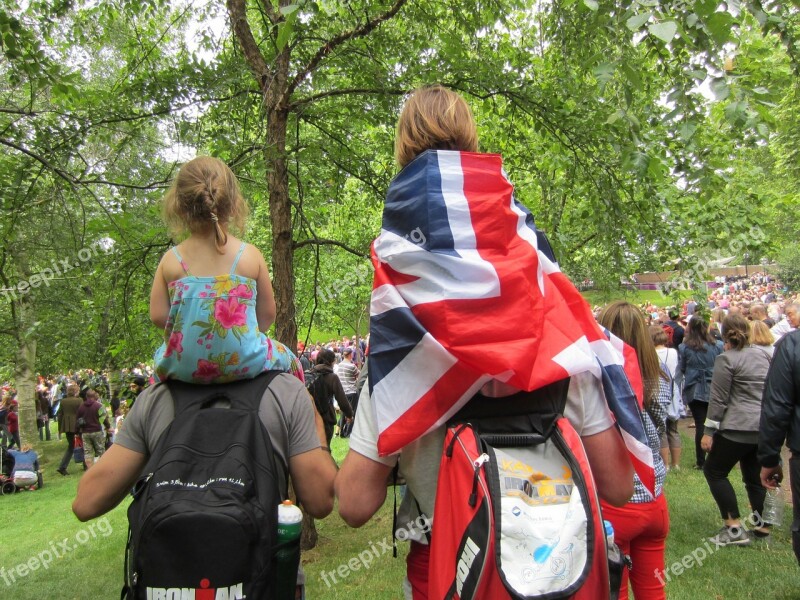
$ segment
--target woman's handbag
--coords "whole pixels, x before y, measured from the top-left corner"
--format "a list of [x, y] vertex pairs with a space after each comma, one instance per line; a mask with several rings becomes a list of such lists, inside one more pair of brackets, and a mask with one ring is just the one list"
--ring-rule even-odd
[[74, 462], [81, 464], [85, 462], [83, 442], [81, 438], [76, 436], [74, 442], [73, 454], [73, 458]]

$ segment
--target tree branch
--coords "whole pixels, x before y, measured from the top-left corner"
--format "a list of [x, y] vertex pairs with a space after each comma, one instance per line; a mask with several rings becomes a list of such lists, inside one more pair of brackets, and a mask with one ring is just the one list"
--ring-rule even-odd
[[[382, 23], [394, 17], [408, 0], [396, 0], [390, 9], [358, 27], [340, 34], [331, 39], [321, 47], [304, 68], [299, 71], [286, 89], [282, 97], [282, 102], [287, 103], [292, 94], [302, 81], [318, 67], [319, 63], [337, 47], [350, 40], [366, 36]], [[229, 4], [241, 0], [228, 0]]]
[[7, 139], [0, 138], [0, 143], [16, 150], [30, 157], [61, 178], [65, 180], [73, 186], [100, 185], [106, 185], [116, 187], [143, 190], [151, 190], [166, 186], [171, 180], [171, 178], [140, 185], [116, 182], [99, 179], [80, 179], [75, 177], [66, 171], [52, 164], [45, 158]]
[[363, 253], [343, 243], [336, 240], [317, 238], [311, 238], [300, 241], [293, 242], [293, 249], [296, 250], [302, 247], [311, 245], [319, 247], [319, 246], [328, 245], [337, 246], [354, 255], [361, 258], [365, 258], [369, 259], [370, 257], [369, 253]]
[[271, 70], [261, 53], [248, 22], [246, 12], [246, 0], [227, 0], [227, 6], [232, 29], [240, 45], [247, 64], [263, 91], [271, 74]]
[[400, 96], [409, 92], [405, 89], [367, 88], [352, 88], [350, 89], [337, 89], [319, 93], [292, 102], [289, 106], [290, 110], [309, 104], [324, 98], [337, 96], [362, 94], [371, 95], [395, 95]]

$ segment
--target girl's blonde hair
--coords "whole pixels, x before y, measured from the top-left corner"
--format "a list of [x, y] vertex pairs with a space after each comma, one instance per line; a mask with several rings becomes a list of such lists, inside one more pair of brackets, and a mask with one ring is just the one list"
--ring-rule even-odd
[[460, 95], [440, 85], [433, 85], [416, 89], [406, 102], [397, 125], [395, 144], [395, 156], [400, 167], [404, 167], [418, 155], [428, 149], [456, 150], [474, 152], [478, 151], [478, 141], [476, 125], [470, 108]]
[[754, 345], [763, 346], [770, 346], [774, 344], [775, 339], [768, 325], [762, 321], [758, 320], [750, 321], [750, 343]]
[[238, 230], [243, 230], [248, 213], [248, 206], [242, 195], [237, 178], [224, 162], [214, 157], [202, 156], [189, 161], [180, 169], [164, 199], [163, 206], [163, 216], [173, 234], [180, 235], [188, 231], [192, 233], [207, 231], [209, 227], [215, 228], [215, 242], [218, 252], [223, 253], [228, 237], [222, 225], [233, 224]]

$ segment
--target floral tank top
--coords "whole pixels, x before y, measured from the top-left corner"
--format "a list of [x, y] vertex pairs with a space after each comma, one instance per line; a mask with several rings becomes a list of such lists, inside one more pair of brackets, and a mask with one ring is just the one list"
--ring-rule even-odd
[[171, 248], [187, 276], [168, 283], [170, 310], [165, 330], [165, 340], [155, 353], [155, 371], [160, 380], [175, 379], [192, 383], [216, 384], [254, 377], [266, 370], [279, 370], [292, 373], [302, 381], [304, 377], [302, 367], [295, 355], [283, 344], [266, 336], [259, 330], [256, 315], [256, 283], [254, 279], [234, 274], [245, 245], [243, 241], [228, 275], [201, 277], [192, 275], [175, 247]]

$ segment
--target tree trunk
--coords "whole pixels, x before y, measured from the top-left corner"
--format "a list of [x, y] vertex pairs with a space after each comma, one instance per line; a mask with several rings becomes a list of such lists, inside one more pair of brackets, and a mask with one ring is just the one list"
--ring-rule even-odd
[[289, 182], [286, 161], [285, 149], [288, 113], [279, 107], [269, 111], [268, 116], [267, 147], [265, 154], [272, 238], [272, 276], [277, 310], [276, 317], [276, 338], [289, 347], [292, 351], [296, 351], [297, 338], [293, 260], [293, 241], [291, 204], [289, 196]]
[[19, 419], [20, 441], [34, 445], [38, 438], [38, 431], [36, 415], [36, 378], [35, 369], [36, 349], [37, 345], [35, 335], [31, 330], [34, 319], [33, 303], [30, 295], [20, 294], [18, 298], [14, 300], [16, 316], [17, 340], [18, 351], [14, 372], [14, 379], [16, 388], [19, 411]]

